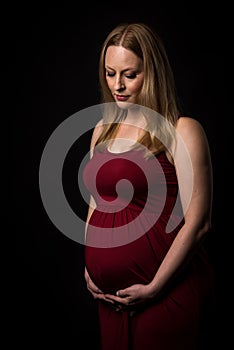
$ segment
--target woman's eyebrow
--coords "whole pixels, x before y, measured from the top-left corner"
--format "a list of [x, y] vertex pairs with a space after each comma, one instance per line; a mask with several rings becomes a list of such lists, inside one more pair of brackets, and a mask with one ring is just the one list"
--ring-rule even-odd
[[[128, 67], [123, 70], [121, 71], [124, 72], [130, 70], [135, 70], [137, 69], [130, 67]], [[107, 65], [106, 68], [111, 70], [115, 70], [115, 69]]]

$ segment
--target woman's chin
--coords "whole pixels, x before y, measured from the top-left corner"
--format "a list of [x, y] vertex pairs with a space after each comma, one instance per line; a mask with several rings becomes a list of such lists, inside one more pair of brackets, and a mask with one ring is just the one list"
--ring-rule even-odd
[[116, 105], [117, 104], [119, 108], [123, 109], [127, 109], [131, 108], [134, 104], [130, 102], [126, 101], [116, 101]]

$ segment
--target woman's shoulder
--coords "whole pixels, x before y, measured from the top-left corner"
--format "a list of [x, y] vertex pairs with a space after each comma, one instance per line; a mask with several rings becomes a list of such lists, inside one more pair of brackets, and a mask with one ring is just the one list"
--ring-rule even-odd
[[93, 135], [94, 137], [100, 134], [101, 134], [101, 133], [103, 129], [103, 124], [104, 126], [103, 121], [103, 119], [100, 119], [96, 124], [94, 127], [93, 131]]
[[201, 123], [195, 118], [190, 116], [184, 115], [179, 115], [177, 122], [178, 127], [179, 125], [186, 125], [184, 126], [189, 125], [187, 126], [192, 125], [201, 125]]
[[202, 130], [203, 128], [200, 122], [196, 119], [190, 116], [182, 115], [180, 115], [178, 119], [175, 127], [178, 132], [191, 132], [191, 130], [196, 131]]
[[91, 140], [91, 148], [94, 148], [95, 145], [103, 130], [103, 119], [100, 119], [96, 124], [94, 127], [94, 128]]
[[205, 140], [206, 136], [202, 125], [200, 121], [199, 121], [195, 118], [188, 116], [183, 115], [178, 118], [175, 128], [177, 132], [181, 135], [184, 140], [184, 141], [193, 142], [194, 144], [198, 142], [198, 140]]

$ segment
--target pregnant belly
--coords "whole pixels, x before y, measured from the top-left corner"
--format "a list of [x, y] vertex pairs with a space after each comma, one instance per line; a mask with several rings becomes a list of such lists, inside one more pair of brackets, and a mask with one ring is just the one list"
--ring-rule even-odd
[[146, 235], [145, 235], [135, 241], [123, 246], [111, 248], [99, 248], [87, 246], [85, 248], [85, 264], [92, 280], [103, 292], [114, 293], [118, 290], [129, 286], [136, 283], [141, 283], [146, 284], [151, 281], [156, 271], [157, 265], [154, 251], [153, 250]]

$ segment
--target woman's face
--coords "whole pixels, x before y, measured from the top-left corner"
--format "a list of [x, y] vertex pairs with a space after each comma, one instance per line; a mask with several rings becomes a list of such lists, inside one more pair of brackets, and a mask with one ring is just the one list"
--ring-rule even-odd
[[142, 60], [131, 51], [126, 49], [121, 46], [109, 46], [106, 52], [105, 62], [106, 78], [107, 83], [110, 90], [113, 95], [115, 100], [120, 107], [124, 107], [129, 103], [138, 104], [138, 97], [142, 87], [143, 83], [144, 75], [143, 68], [143, 64]]

